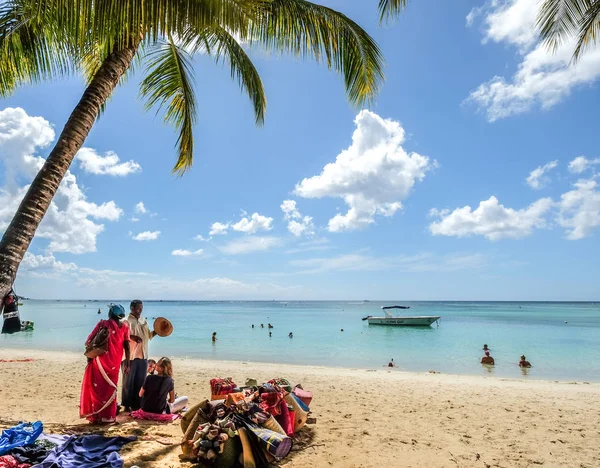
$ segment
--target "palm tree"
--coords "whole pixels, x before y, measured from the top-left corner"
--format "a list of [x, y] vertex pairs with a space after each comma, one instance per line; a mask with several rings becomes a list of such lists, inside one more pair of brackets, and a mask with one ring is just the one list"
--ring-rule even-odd
[[[202, 48], [218, 62], [226, 59], [232, 73], [252, 100], [257, 124], [263, 123], [266, 106], [266, 100], [261, 80], [251, 60], [235, 38], [239, 37], [251, 47], [261, 47], [325, 61], [328, 67], [342, 74], [349, 101], [358, 106], [372, 101], [383, 78], [383, 58], [377, 45], [367, 33], [354, 22], [339, 12], [304, 0], [6, 0], [0, 6], [0, 96], [8, 95], [23, 84], [62, 77], [81, 72], [87, 80], [87, 88], [66, 123], [46, 161], [29, 188], [0, 243], [0, 299], [6, 295], [14, 282], [19, 265], [65, 174], [111, 94], [133, 64], [145, 64], [145, 76], [141, 83], [141, 93], [148, 106], [164, 111], [164, 119], [178, 130], [176, 163], [173, 170], [180, 175], [192, 166], [193, 159], [193, 126], [196, 114], [191, 61], [194, 52]], [[405, 1], [380, 0], [382, 19], [398, 12]]]
[[598, 41], [600, 34], [600, 0], [545, 0], [541, 6], [538, 15], [538, 25], [543, 39], [547, 46], [555, 51], [561, 45], [572, 38], [576, 38], [576, 44], [572, 59], [575, 63], [587, 49]]

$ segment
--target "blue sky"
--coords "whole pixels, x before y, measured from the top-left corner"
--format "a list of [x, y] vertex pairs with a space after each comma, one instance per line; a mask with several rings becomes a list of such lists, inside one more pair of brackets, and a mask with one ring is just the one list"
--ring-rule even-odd
[[[229, 71], [201, 55], [194, 58], [200, 115], [195, 129], [196, 145], [194, 168], [179, 179], [170, 173], [175, 160], [175, 133], [138, 100], [139, 74], [117, 90], [72, 166], [70, 174], [22, 264], [17, 282], [19, 294], [42, 298], [279, 299], [597, 300], [600, 214], [598, 127], [600, 48], [592, 49], [576, 67], [568, 67], [570, 44], [550, 56], [532, 32], [536, 0], [474, 1], [457, 6], [444, 1], [411, 2], [405, 14], [392, 25], [378, 26], [376, 1], [322, 2], [349, 15], [375, 37], [386, 58], [386, 81], [375, 103], [366, 111], [348, 105], [340, 77], [322, 65], [252, 49], [250, 53], [266, 87], [268, 106], [265, 127], [256, 127], [249, 101], [230, 78]], [[39, 164], [37, 157], [46, 157], [58, 133], [84, 90], [81, 79], [73, 79], [29, 86], [0, 102], [0, 158], [5, 165], [0, 178], [0, 229], [5, 227]], [[215, 222], [227, 226], [224, 234], [210, 233]]]

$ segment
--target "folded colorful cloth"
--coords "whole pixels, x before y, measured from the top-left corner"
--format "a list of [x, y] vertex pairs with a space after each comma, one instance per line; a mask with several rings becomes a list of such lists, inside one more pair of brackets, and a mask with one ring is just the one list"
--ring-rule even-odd
[[141, 409], [140, 410], [132, 411], [131, 415], [134, 419], [149, 420], [160, 422], [171, 422], [179, 418], [181, 414], [160, 414], [147, 412]]
[[41, 420], [34, 423], [23, 423], [3, 431], [0, 437], [0, 456], [9, 453], [12, 449], [33, 444], [37, 439], [43, 430], [43, 426]]

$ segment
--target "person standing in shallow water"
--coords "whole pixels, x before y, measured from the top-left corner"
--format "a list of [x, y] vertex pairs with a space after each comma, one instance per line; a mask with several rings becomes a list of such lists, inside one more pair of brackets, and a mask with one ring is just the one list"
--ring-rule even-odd
[[212, 337], [212, 342], [215, 343], [216, 343], [217, 339], [217, 333], [215, 332], [213, 332]]
[[150, 340], [156, 336], [156, 332], [150, 330], [146, 320], [142, 315], [143, 307], [142, 301], [136, 299], [131, 302], [130, 307], [130, 313], [126, 320], [129, 324], [130, 332], [131, 363], [129, 373], [123, 375], [122, 403], [126, 412], [138, 410], [141, 406], [141, 398], [139, 394], [147, 374], [148, 370], [148, 345]]

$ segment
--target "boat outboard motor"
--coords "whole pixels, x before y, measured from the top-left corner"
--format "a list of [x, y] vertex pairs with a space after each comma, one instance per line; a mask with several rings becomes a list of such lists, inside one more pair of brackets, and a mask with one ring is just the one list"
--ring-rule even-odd
[[21, 331], [21, 323], [18, 308], [18, 297], [12, 289], [11, 289], [7, 296], [3, 299], [3, 316], [4, 320], [1, 333], [4, 334], [10, 334]]

